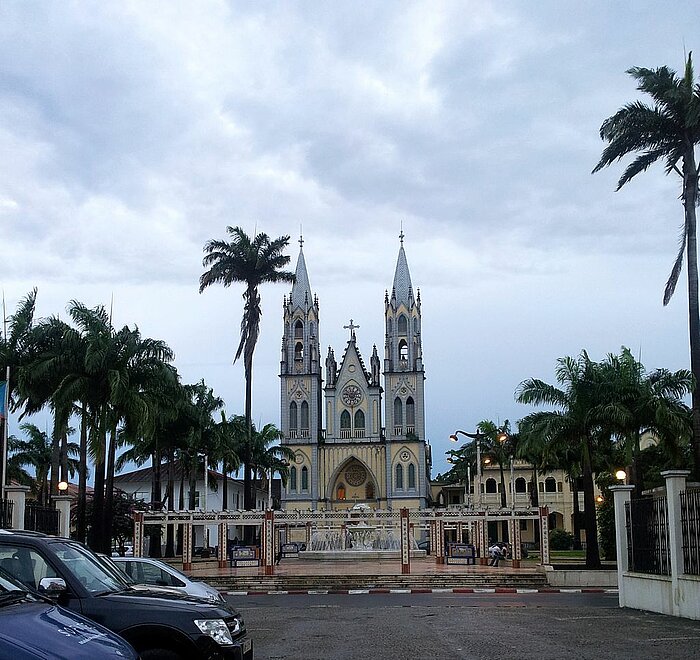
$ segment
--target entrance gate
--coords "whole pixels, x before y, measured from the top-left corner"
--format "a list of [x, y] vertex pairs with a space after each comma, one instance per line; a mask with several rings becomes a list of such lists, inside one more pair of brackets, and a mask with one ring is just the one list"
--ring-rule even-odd
[[260, 557], [266, 575], [274, 574], [275, 555], [279, 552], [280, 532], [284, 530], [283, 536], [289, 539], [289, 529], [304, 528], [308, 548], [314, 528], [344, 529], [348, 524], [369, 523], [373, 525], [394, 528], [399, 532], [402, 573], [410, 573], [410, 551], [409, 544], [411, 531], [417, 529], [430, 530], [430, 547], [439, 565], [445, 562], [444, 542], [446, 529], [457, 529], [460, 540], [465, 530], [482, 563], [486, 563], [488, 552], [488, 522], [499, 521], [507, 523], [512, 549], [513, 568], [519, 568], [521, 559], [520, 520], [539, 520], [540, 528], [541, 563], [550, 564], [548, 533], [548, 508], [505, 509], [476, 511], [472, 509], [454, 508], [439, 510], [386, 510], [304, 511], [290, 510], [199, 512], [179, 511], [136, 513], [134, 517], [134, 556], [143, 556], [144, 525], [178, 525], [183, 527], [183, 548], [182, 561], [184, 570], [192, 570], [192, 525], [216, 525], [218, 533], [218, 566], [224, 568], [227, 562], [228, 525], [260, 527], [261, 548]]

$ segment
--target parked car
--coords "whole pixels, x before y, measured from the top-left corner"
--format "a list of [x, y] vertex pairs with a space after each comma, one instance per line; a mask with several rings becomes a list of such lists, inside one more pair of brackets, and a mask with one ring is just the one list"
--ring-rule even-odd
[[240, 660], [253, 660], [253, 645], [240, 614], [224, 602], [209, 602], [183, 595], [151, 591], [145, 592], [135, 590], [105, 567], [97, 556], [77, 541], [32, 532], [0, 530], [0, 566], [30, 589], [43, 592], [57, 603], [100, 623], [128, 641], [144, 660], [159, 658], [171, 660], [229, 658]]
[[173, 588], [182, 593], [214, 602], [223, 601], [223, 597], [218, 590], [204, 582], [193, 581], [182, 573], [165, 562], [150, 558], [136, 558], [116, 557], [111, 561], [120, 568], [137, 584]]
[[27, 588], [0, 568], [0, 659], [27, 660], [52, 658], [70, 660], [98, 660], [119, 658], [129, 660], [136, 660], [137, 656], [132, 647], [116, 634], [76, 613], [58, 606], [49, 599], [30, 592]]
[[120, 567], [114, 562], [112, 558], [103, 553], [95, 553], [107, 570], [112, 572], [118, 580], [125, 582], [128, 587], [144, 592], [151, 591], [174, 594], [179, 596], [183, 592], [174, 587], [150, 585], [137, 583]]

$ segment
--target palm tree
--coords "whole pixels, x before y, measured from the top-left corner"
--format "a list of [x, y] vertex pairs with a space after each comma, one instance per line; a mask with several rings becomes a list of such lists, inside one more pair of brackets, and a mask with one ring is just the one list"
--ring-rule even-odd
[[644, 488], [643, 475], [640, 466], [640, 440], [643, 433], [652, 432], [669, 450], [672, 455], [680, 453], [678, 442], [692, 436], [692, 415], [681, 399], [693, 390], [694, 382], [692, 374], [686, 369], [673, 372], [660, 368], [648, 374], [642, 363], [636, 360], [628, 348], [623, 347], [619, 355], [609, 354], [601, 364], [602, 380], [606, 393], [604, 397], [606, 402], [601, 412], [607, 420], [607, 424], [621, 443], [631, 469], [630, 474], [631, 481], [636, 487], [636, 495], [640, 496]]
[[[47, 505], [50, 497], [49, 486], [49, 474], [53, 449], [53, 443], [48, 434], [42, 431], [34, 424], [24, 423], [19, 427], [27, 436], [27, 440], [21, 440], [14, 437], [10, 438], [10, 448], [12, 463], [19, 468], [30, 467], [34, 472], [35, 491], [39, 504]], [[78, 462], [72, 457], [78, 453], [78, 446], [73, 443], [67, 443], [67, 465], [71, 475], [77, 470]]]
[[237, 283], [244, 283], [244, 310], [241, 322], [241, 336], [234, 362], [243, 355], [245, 378], [245, 412], [248, 440], [241, 457], [244, 464], [244, 506], [246, 510], [254, 508], [255, 499], [252, 487], [251, 447], [252, 443], [252, 376], [253, 356], [259, 334], [261, 314], [259, 287], [264, 283], [289, 282], [294, 281], [294, 273], [281, 269], [290, 262], [290, 257], [283, 254], [290, 236], [283, 236], [271, 241], [266, 233], [259, 233], [251, 240], [241, 228], [228, 226], [227, 231], [232, 241], [210, 240], [204, 246], [203, 266], [208, 269], [200, 276], [199, 289], [200, 293], [213, 284], [222, 284], [225, 288]]
[[586, 534], [586, 564], [588, 568], [599, 568], [600, 564], [594, 491], [594, 461], [607, 454], [610, 437], [601, 425], [601, 379], [599, 366], [591, 360], [584, 350], [577, 359], [566, 357], [559, 359], [556, 371], [557, 382], [562, 385], [561, 389], [537, 379], [530, 379], [522, 382], [516, 391], [516, 400], [520, 403], [535, 405], [553, 405], [559, 410], [533, 412], [520, 421], [520, 427], [529, 436], [533, 434], [540, 437], [551, 449], [552, 453], [559, 454], [568, 448], [575, 448], [581, 462], [584, 497], [584, 515]]
[[[696, 208], [698, 201], [698, 169], [695, 156], [695, 147], [700, 141], [700, 85], [695, 84], [691, 53], [686, 60], [684, 76], [680, 77], [666, 66], [655, 69], [633, 67], [627, 71], [638, 83], [638, 90], [650, 95], [654, 103], [653, 108], [639, 101], [627, 104], [603, 122], [599, 134], [608, 144], [593, 172], [598, 171], [630, 154], [635, 154], [636, 158], [627, 166], [617, 185], [617, 190], [657, 161], [662, 159], [667, 174], [674, 172], [681, 177], [682, 187], [681, 198], [684, 210], [684, 221], [681, 228], [679, 250], [664, 290], [663, 305], [668, 304], [676, 288], [685, 255], [687, 261], [691, 370], [696, 383], [700, 382], [700, 308], [698, 298], [698, 274], [696, 232]], [[692, 443], [694, 460], [695, 476], [700, 478], [700, 392], [694, 387], [692, 399], [693, 438]]]
[[275, 444], [283, 438], [283, 434], [273, 423], [267, 423], [260, 431], [253, 429], [253, 442], [251, 454], [251, 460], [253, 467], [254, 479], [259, 479], [264, 485], [269, 485], [267, 480], [272, 478], [273, 472], [278, 472], [285, 485], [289, 467], [295, 456], [294, 450], [285, 445]]

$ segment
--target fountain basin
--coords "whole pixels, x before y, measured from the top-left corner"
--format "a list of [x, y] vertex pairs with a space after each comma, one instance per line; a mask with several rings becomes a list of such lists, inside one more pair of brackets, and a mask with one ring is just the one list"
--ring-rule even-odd
[[[346, 549], [344, 550], [307, 550], [299, 553], [299, 559], [314, 560], [348, 561], [395, 560], [399, 561], [401, 557], [400, 550], [382, 550]], [[427, 554], [425, 550], [410, 550], [410, 558], [424, 558]]]

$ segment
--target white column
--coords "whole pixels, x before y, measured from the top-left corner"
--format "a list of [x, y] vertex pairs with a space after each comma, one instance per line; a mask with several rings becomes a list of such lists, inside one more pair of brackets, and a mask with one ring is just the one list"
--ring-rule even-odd
[[661, 476], [665, 478], [666, 482], [667, 507], [669, 540], [669, 551], [671, 568], [673, 615], [680, 616], [680, 589], [678, 583], [679, 577], [684, 574], [683, 545], [680, 493], [686, 490], [686, 479], [691, 474], [689, 470], [676, 470], [661, 471]]
[[25, 507], [26, 503], [26, 496], [30, 489], [28, 486], [14, 485], [9, 485], [5, 487], [5, 494], [6, 498], [13, 502], [12, 525], [12, 529], [17, 530], [24, 530]]
[[59, 536], [66, 538], [70, 538], [70, 520], [71, 504], [73, 497], [69, 495], [59, 495], [53, 497], [54, 506], [59, 513]]
[[631, 493], [635, 489], [635, 485], [615, 485], [608, 488], [613, 492], [614, 500], [615, 528], [618, 581], [618, 600], [620, 608], [626, 605], [624, 590], [624, 583], [623, 576], [629, 570], [628, 561], [628, 542], [626, 524], [626, 504], [630, 501]]

